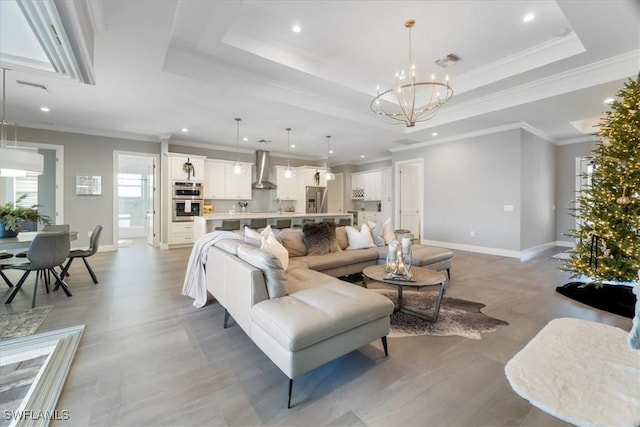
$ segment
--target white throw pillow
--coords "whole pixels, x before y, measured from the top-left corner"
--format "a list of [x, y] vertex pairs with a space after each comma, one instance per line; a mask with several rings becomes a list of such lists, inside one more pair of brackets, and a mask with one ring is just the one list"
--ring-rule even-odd
[[287, 250], [278, 240], [274, 233], [270, 232], [267, 237], [262, 237], [262, 243], [260, 249], [269, 253], [280, 261], [284, 270], [286, 271], [288, 267], [289, 261], [289, 254]]
[[383, 223], [378, 223], [367, 221], [368, 225], [371, 230], [371, 232], [375, 246], [382, 247], [386, 245], [386, 243], [382, 235], [383, 231]]
[[261, 232], [252, 229], [246, 226], [244, 229], [245, 233], [244, 238], [245, 242], [253, 246], [258, 248], [261, 246], [263, 237], [267, 237], [272, 231], [271, 226], [267, 225]]
[[393, 240], [395, 239], [395, 234], [393, 228], [391, 224], [391, 220], [392, 219], [388, 218], [383, 222], [382, 226], [383, 230], [382, 231], [382, 236], [384, 239], [387, 245]]
[[369, 248], [377, 247], [374, 242], [369, 228], [367, 224], [362, 224], [360, 231], [355, 228], [351, 226], [346, 226], [345, 229], [346, 230], [349, 243], [347, 250]]

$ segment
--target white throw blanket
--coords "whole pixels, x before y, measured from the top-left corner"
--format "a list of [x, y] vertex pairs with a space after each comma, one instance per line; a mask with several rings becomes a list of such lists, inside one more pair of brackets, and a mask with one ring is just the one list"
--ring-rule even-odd
[[194, 299], [193, 305], [197, 308], [203, 307], [207, 301], [207, 291], [205, 271], [205, 265], [207, 260], [208, 248], [222, 240], [229, 239], [242, 240], [242, 237], [232, 232], [224, 231], [215, 231], [206, 234], [197, 240], [194, 245], [188, 263], [183, 286], [182, 294], [190, 297]]

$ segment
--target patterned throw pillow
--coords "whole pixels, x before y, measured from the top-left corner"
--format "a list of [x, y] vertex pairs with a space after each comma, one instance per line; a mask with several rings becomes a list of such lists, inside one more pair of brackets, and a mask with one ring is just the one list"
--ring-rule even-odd
[[303, 227], [303, 239], [306, 247], [308, 255], [323, 255], [329, 253], [341, 251], [336, 238], [335, 223], [322, 222], [320, 223], [305, 224]]

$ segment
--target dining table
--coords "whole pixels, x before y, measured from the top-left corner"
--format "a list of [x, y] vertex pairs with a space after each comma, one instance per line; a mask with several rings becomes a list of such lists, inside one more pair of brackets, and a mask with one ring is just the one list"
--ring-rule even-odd
[[[38, 232], [19, 232], [17, 237], [6, 237], [0, 238], [0, 252], [13, 250], [20, 249], [28, 248]], [[79, 233], [76, 231], [69, 231], [69, 239], [72, 241], [78, 239]]]

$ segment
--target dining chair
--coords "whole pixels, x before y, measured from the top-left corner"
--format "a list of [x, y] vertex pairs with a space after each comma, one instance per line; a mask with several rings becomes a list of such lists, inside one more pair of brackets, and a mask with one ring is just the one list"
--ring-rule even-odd
[[[56, 279], [56, 288], [61, 286], [68, 298], [72, 296], [69, 288], [60, 275], [55, 271], [54, 267], [62, 264], [69, 254], [70, 246], [69, 232], [60, 231], [56, 232], [41, 232], [37, 233], [30, 245], [27, 254], [28, 263], [10, 265], [10, 268], [24, 271], [24, 273], [13, 289], [5, 304], [10, 304], [32, 271], [49, 271]], [[33, 309], [35, 306], [39, 275], [36, 275], [32, 304]], [[49, 289], [47, 281], [45, 281], [47, 293], [49, 293]]]
[[221, 226], [219, 227], [215, 227], [216, 230], [229, 231], [239, 230], [240, 228], [240, 220], [223, 220]]
[[[69, 224], [62, 224], [60, 225], [46, 225], [42, 228], [41, 232], [45, 232], [64, 231], [69, 232], [70, 228]], [[26, 258], [27, 254], [27, 251], [21, 251], [23, 252], [16, 253], [15, 256], [17, 258]]]
[[[68, 271], [70, 266], [74, 259], [78, 258], [82, 259], [92, 279], [94, 284], [99, 284], [95, 273], [87, 261], [86, 258], [93, 256], [98, 250], [100, 235], [103, 229], [103, 225], [97, 225], [94, 229], [91, 234], [89, 248], [85, 249], [78, 249], [70, 251], [68, 257], [69, 258], [67, 262], [64, 266], [61, 274], [62, 277], [69, 276]], [[56, 284], [56, 289], [59, 287]]]
[[[9, 268], [13, 264], [4, 264], [0, 263], [0, 275], [8, 286], [11, 288], [14, 286], [12, 283], [2, 270]], [[3, 253], [0, 253], [0, 260], [9, 259], [13, 257], [13, 254], [5, 252], [1, 252]]]

